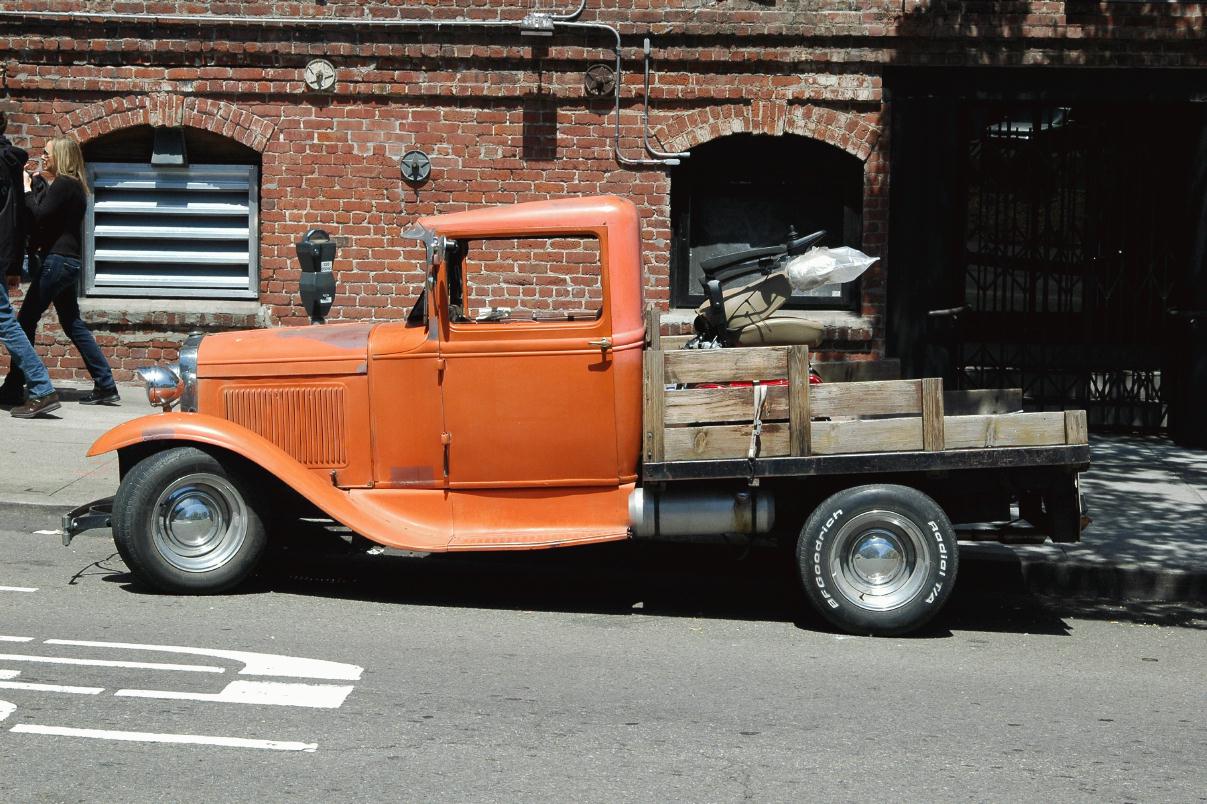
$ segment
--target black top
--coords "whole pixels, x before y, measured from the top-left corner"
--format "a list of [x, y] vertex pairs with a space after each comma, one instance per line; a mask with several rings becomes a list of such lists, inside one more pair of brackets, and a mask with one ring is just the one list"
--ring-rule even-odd
[[25, 195], [26, 205], [32, 217], [30, 231], [30, 248], [40, 254], [57, 254], [78, 259], [81, 257], [81, 241], [82, 223], [86, 208], [85, 193], [81, 182], [66, 176], [59, 176], [49, 184], [40, 176], [34, 176], [30, 190]]
[[15, 274], [20, 272], [26, 237], [26, 218], [24, 205], [22, 201], [22, 170], [28, 158], [26, 151], [11, 144], [8, 139], [0, 134], [0, 274]]

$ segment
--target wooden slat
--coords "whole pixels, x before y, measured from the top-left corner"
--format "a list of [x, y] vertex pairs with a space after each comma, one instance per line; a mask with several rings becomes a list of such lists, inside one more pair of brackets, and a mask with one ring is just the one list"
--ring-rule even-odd
[[881, 415], [919, 415], [922, 410], [920, 380], [898, 380], [894, 381], [843, 383], [824, 383], [810, 388], [810, 414], [815, 417], [855, 417]]
[[690, 350], [677, 350], [665, 352], [666, 383], [725, 382], [782, 379], [787, 377], [787, 357], [788, 347], [759, 347], [753, 348]]
[[897, 380], [901, 378], [900, 360], [896, 359], [882, 359], [884, 360], [814, 362], [813, 367], [826, 383], [861, 381], [878, 381]]
[[788, 360], [790, 439], [790, 455], [795, 456], [809, 455], [810, 433], [809, 359], [807, 346], [792, 346], [789, 351]]
[[[684, 425], [752, 421], [754, 413], [754, 390], [751, 386], [738, 388], [690, 389], [667, 391], [665, 397], [665, 425]], [[789, 403], [788, 386], [769, 386], [762, 417], [763, 421], [786, 421], [789, 417]]]
[[1022, 411], [1022, 389], [1014, 388], [1012, 389], [985, 389], [944, 392], [944, 408], [946, 416], [1009, 413]]
[[657, 350], [646, 350], [643, 357], [643, 422], [644, 444], [643, 453], [647, 462], [658, 462], [664, 460], [665, 451], [664, 444], [664, 402], [665, 396], [664, 385], [664, 353]]
[[[665, 433], [665, 456], [666, 461], [730, 458], [745, 458], [750, 445], [752, 424], [696, 427], [680, 427], [667, 429]], [[789, 428], [787, 423], [763, 424], [759, 457], [787, 456], [789, 451]]]
[[942, 387], [942, 380], [938, 378], [926, 378], [921, 381], [923, 440], [923, 448], [927, 451], [942, 451], [944, 447], [944, 401]]
[[1065, 412], [1065, 435], [1066, 443], [1072, 445], [1088, 444], [1088, 431], [1086, 411], [1082, 410], [1070, 410]]
[[919, 451], [923, 448], [922, 419], [917, 417], [907, 418], [879, 419], [823, 422], [814, 420], [811, 425], [811, 454], [820, 455], [874, 452]]
[[947, 416], [945, 422], [945, 445], [947, 450], [984, 448], [997, 446], [1013, 447], [1060, 445], [1065, 443], [1065, 412], [1051, 412], [966, 416]]
[[652, 303], [646, 305], [644, 317], [645, 325], [645, 336], [646, 348], [652, 350], [661, 350], [661, 333], [660, 310]]

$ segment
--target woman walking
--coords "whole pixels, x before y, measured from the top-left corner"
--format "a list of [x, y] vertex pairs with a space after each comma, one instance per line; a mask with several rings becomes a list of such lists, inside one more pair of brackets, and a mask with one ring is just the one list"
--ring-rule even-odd
[[[109, 364], [80, 314], [76, 288], [80, 272], [82, 224], [87, 205], [87, 185], [82, 154], [78, 144], [70, 138], [57, 137], [49, 140], [44, 147], [42, 171], [31, 178], [25, 173], [25, 201], [31, 216], [30, 253], [39, 265], [31, 266], [31, 281], [18, 315], [18, 320], [32, 344], [40, 317], [50, 305], [54, 305], [62, 328], [79, 352], [94, 382], [93, 390], [79, 401], [83, 404], [114, 404], [120, 400]], [[0, 402], [16, 399], [23, 391], [25, 378], [20, 368], [13, 368], [0, 389]], [[14, 416], [33, 417], [45, 411], [39, 405], [57, 404], [57, 397], [41, 397], [31, 394], [28, 403], [11, 411]]]

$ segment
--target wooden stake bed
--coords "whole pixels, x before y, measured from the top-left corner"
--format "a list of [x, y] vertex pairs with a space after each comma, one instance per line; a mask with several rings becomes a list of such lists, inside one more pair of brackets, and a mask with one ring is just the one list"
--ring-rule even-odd
[[[835, 383], [808, 385], [808, 350], [804, 346], [661, 351], [653, 339], [645, 354], [644, 441], [644, 477], [648, 480], [914, 471], [1054, 465], [1083, 468], [1089, 461], [1085, 411], [991, 412], [1003, 404], [1021, 407], [1021, 393], [944, 392], [940, 378]], [[702, 388], [698, 385], [752, 381], [755, 386]], [[946, 416], [945, 407], [957, 412], [984, 410], [989, 398], [988, 412]]]

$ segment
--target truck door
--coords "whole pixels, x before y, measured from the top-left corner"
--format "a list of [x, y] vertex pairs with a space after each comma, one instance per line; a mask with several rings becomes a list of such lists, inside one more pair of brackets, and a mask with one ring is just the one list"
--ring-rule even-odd
[[581, 487], [619, 486], [611, 331], [600, 238], [590, 233], [559, 234], [457, 241], [449, 250], [443, 284], [442, 387], [450, 488]]

